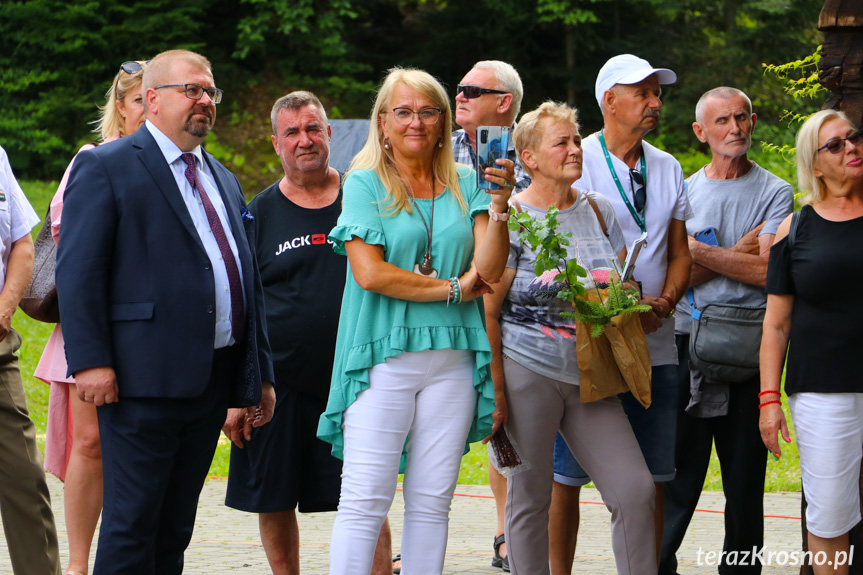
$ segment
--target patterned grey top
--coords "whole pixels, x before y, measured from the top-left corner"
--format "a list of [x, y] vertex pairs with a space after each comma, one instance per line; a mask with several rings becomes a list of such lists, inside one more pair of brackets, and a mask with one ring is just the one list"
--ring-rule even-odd
[[[559, 316], [561, 312], [573, 310], [568, 303], [559, 298], [537, 295], [537, 285], [555, 276], [557, 272], [548, 272], [538, 279], [534, 272], [535, 255], [528, 246], [519, 241], [517, 232], [510, 232], [510, 253], [507, 267], [517, 269], [512, 285], [504, 301], [500, 317], [503, 353], [524, 367], [541, 375], [566, 383], [579, 384], [579, 373], [575, 351], [575, 321]], [[575, 204], [558, 215], [559, 230], [572, 233], [571, 245], [567, 247], [568, 257], [576, 257], [582, 267], [588, 270], [619, 268], [616, 255], [625, 247], [624, 236], [612, 206], [603, 195], [588, 192], [598, 205], [606, 223], [608, 238], [604, 234], [595, 213], [583, 193], [579, 193]], [[521, 202], [522, 209], [536, 218], [544, 218], [548, 212]]]

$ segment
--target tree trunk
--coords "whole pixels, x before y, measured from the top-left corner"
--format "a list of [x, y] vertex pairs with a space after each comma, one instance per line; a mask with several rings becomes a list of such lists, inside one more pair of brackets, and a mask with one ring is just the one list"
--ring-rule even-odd
[[577, 104], [576, 91], [575, 72], [577, 56], [577, 42], [575, 30], [573, 26], [567, 26], [565, 37], [565, 58], [567, 74], [567, 103], [574, 108]]
[[819, 27], [825, 34], [819, 66], [819, 82], [832, 93], [821, 109], [834, 109], [844, 111], [858, 129], [863, 123], [863, 4], [857, 0], [826, 0], [819, 18]]

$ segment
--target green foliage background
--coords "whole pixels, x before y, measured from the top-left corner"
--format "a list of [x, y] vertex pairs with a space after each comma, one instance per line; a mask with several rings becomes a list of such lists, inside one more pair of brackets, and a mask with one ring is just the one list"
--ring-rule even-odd
[[629, 51], [677, 72], [679, 81], [665, 89], [662, 125], [649, 139], [681, 158], [688, 175], [706, 162], [705, 151], [690, 130], [696, 98], [706, 90], [721, 84], [735, 85], [750, 94], [760, 118], [755, 136], [780, 145], [791, 142], [791, 130], [778, 121], [783, 110], [799, 108], [776, 77], [763, 75], [762, 63], [780, 64], [806, 56], [821, 42], [815, 27], [822, 0], [475, 0], [468, 2], [430, 0], [142, 0], [131, 3], [108, 0], [29, 0], [0, 2], [0, 145], [6, 148], [18, 177], [57, 180], [80, 144], [96, 139], [89, 129], [120, 62], [148, 58], [165, 49], [181, 47], [200, 51], [212, 61], [217, 84], [227, 92], [209, 148], [239, 175], [246, 191], [255, 193], [277, 178], [279, 168], [269, 142], [268, 111], [274, 99], [293, 89], [310, 89], [320, 95], [332, 118], [367, 118], [376, 86], [390, 66], [414, 66], [429, 70], [452, 89], [475, 61], [486, 59], [509, 60], [521, 73], [525, 86], [524, 110], [530, 110], [546, 99], [565, 100], [580, 107], [584, 133], [595, 131], [602, 121], [592, 92], [597, 71], [610, 56]]

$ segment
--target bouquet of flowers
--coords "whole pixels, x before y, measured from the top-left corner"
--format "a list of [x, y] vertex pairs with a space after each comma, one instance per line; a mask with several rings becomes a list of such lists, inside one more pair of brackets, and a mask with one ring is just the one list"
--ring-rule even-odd
[[571, 233], [558, 231], [558, 210], [552, 205], [543, 219], [533, 218], [530, 214], [513, 210], [509, 222], [510, 230], [519, 232], [519, 238], [536, 253], [535, 271], [538, 277], [530, 286], [539, 297], [557, 297], [570, 303], [575, 311], [560, 314], [576, 320], [576, 351], [580, 374], [580, 397], [582, 402], [594, 401], [630, 390], [637, 400], [646, 408], [650, 405], [651, 364], [645, 335], [637, 313], [651, 311], [651, 306], [639, 304], [638, 290], [621, 283], [616, 261], [612, 261], [613, 269], [594, 270], [590, 275], [575, 259], [567, 259], [566, 246], [570, 245]]
[[[510, 230], [519, 232], [519, 238], [536, 253], [535, 271], [537, 276], [530, 288], [540, 297], [557, 297], [570, 303], [576, 312], [562, 312], [562, 316], [580, 321], [589, 326], [591, 337], [596, 338], [601, 336], [612, 319], [617, 316], [650, 311], [651, 306], [639, 304], [639, 291], [621, 283], [616, 261], [609, 262], [615, 268], [592, 270], [590, 276], [592, 280], [584, 283], [579, 279], [588, 277], [587, 271], [574, 259], [567, 260], [566, 246], [570, 245], [571, 233], [556, 231], [559, 225], [557, 218], [559, 210], [551, 205], [544, 219], [538, 221], [526, 212], [514, 213], [509, 222]], [[588, 286], [593, 290], [593, 297], [588, 296]]]

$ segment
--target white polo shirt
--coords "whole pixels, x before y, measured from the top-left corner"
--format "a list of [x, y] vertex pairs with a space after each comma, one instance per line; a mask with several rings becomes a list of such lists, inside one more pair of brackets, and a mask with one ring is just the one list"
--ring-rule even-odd
[[[678, 161], [669, 154], [643, 141], [647, 183], [644, 215], [647, 234], [647, 244], [640, 253], [633, 277], [642, 283], [643, 294], [657, 297], [661, 296], [666, 277], [668, 252], [668, 229], [672, 219], [684, 221], [694, 215], [685, 191], [682, 169]], [[575, 184], [576, 188], [583, 191], [593, 190], [603, 195], [611, 202], [623, 231], [628, 250], [642, 232], [623, 200], [609, 169], [598, 135], [594, 133], [582, 141], [584, 155], [582, 176]], [[647, 336], [652, 365], [677, 365], [677, 352], [674, 337], [675, 322], [673, 317], [664, 319], [661, 329]], [[608, 154], [629, 202], [633, 205], [633, 191], [636, 187], [631, 179], [629, 166], [612, 154]]]
[[6, 271], [12, 244], [26, 235], [41, 221], [34, 211], [16, 180], [11, 169], [6, 152], [0, 146], [0, 292], [5, 285]]

